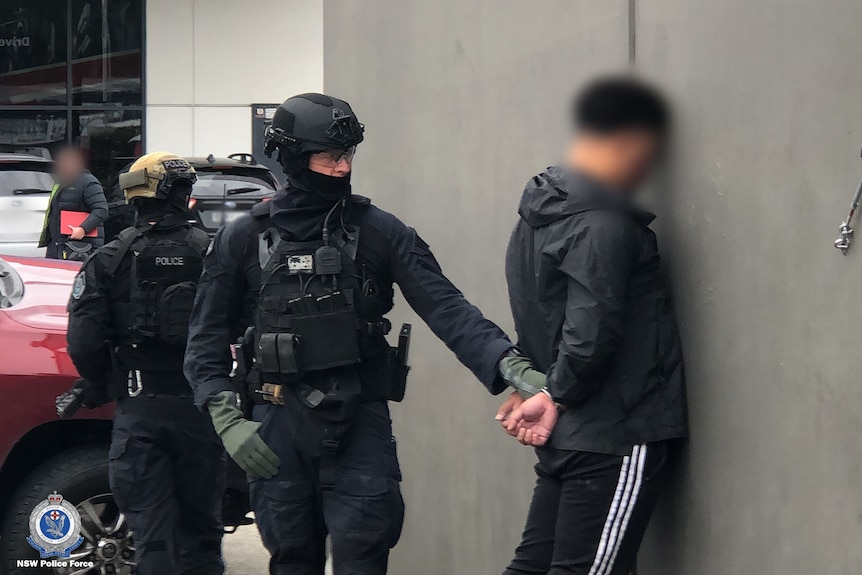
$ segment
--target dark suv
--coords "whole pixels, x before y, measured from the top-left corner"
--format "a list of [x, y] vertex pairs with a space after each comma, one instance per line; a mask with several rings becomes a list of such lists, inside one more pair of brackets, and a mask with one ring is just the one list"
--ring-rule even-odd
[[212, 235], [224, 224], [237, 218], [250, 209], [254, 204], [271, 199], [279, 186], [279, 182], [266, 166], [257, 162], [251, 154], [232, 154], [225, 158], [217, 158], [212, 155], [205, 158], [197, 157], [186, 158], [197, 172], [198, 180], [194, 186], [189, 206], [194, 217], [202, 228]]

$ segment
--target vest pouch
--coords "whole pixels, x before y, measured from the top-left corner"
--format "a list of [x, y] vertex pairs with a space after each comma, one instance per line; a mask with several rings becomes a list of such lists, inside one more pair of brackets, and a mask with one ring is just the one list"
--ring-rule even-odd
[[327, 369], [361, 363], [361, 356], [359, 346], [356, 314], [353, 308], [300, 315], [286, 315], [284, 319], [290, 333], [297, 334], [298, 342], [296, 348], [297, 364], [300, 371], [307, 372]]
[[298, 337], [290, 333], [266, 333], [259, 337], [255, 355], [255, 369], [261, 373], [270, 374], [295, 375], [300, 371], [297, 357]]
[[[197, 230], [181, 230], [174, 234], [162, 235], [151, 231], [145, 236], [127, 236], [134, 240], [127, 244], [127, 250], [132, 256], [130, 301], [126, 313], [130, 327], [129, 334], [129, 343], [139, 343], [146, 338], [156, 339], [173, 348], [185, 348], [188, 331], [188, 326], [203, 262], [201, 239]], [[125, 230], [120, 236], [127, 235]]]
[[195, 298], [197, 285], [191, 281], [186, 281], [171, 285], [164, 290], [157, 311], [160, 339], [172, 346], [185, 346], [188, 334], [189, 322]]
[[131, 330], [136, 338], [149, 337], [154, 337], [158, 336], [159, 324], [157, 317], [157, 311], [159, 292], [159, 286], [155, 282], [147, 281], [139, 281], [133, 287], [130, 307], [132, 320], [131, 325]]

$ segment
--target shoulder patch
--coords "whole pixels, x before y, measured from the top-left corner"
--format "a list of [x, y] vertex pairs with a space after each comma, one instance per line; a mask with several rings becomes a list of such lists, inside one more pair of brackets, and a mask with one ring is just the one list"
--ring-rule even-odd
[[86, 288], [86, 274], [84, 270], [81, 270], [76, 276], [73, 285], [71, 294], [73, 298], [77, 300], [81, 298]]

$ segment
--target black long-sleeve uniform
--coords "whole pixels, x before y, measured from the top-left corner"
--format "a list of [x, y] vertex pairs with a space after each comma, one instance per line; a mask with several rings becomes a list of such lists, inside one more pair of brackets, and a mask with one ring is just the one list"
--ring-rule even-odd
[[[355, 195], [348, 206], [350, 222], [360, 228], [357, 262], [372, 260], [385, 263], [374, 271], [378, 282], [387, 289], [396, 283], [407, 301], [432, 330], [440, 338], [492, 393], [500, 393], [507, 387], [498, 374], [497, 363], [512, 344], [502, 330], [483, 316], [445, 276], [426, 243], [410, 228], [393, 215], [382, 210]], [[191, 321], [185, 361], [186, 376], [195, 391], [195, 402], [201, 407], [215, 394], [233, 389], [228, 379], [231, 366], [229, 346], [250, 322], [248, 311], [257, 296], [261, 273], [258, 249], [258, 230], [252, 216], [244, 216], [220, 230], [206, 259]], [[271, 203], [270, 216], [274, 225], [299, 241], [320, 236], [323, 219], [331, 206], [297, 190], [281, 191]], [[386, 251], [366, 257], [368, 250]], [[330, 218], [334, 221], [342, 216], [336, 213]]]

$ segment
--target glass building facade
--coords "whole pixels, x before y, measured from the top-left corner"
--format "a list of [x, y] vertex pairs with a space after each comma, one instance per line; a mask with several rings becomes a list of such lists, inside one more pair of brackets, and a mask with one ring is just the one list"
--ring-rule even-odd
[[88, 158], [91, 171], [107, 186], [111, 186], [120, 168], [141, 154], [144, 105], [143, 94], [144, 0], [1, 0], [0, 5], [0, 151], [12, 151], [30, 148], [46, 148], [50, 151], [63, 144], [79, 145]]

